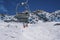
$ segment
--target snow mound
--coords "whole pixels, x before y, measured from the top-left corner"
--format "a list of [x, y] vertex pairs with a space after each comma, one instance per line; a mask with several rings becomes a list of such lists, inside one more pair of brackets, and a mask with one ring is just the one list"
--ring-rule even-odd
[[0, 23], [0, 40], [60, 40], [60, 25], [54, 26], [57, 22], [45, 22], [45, 23], [40, 21], [39, 23], [35, 24], [29, 24], [29, 26], [25, 28], [23, 28], [23, 24], [22, 23], [12, 22], [7, 23], [5, 22]]

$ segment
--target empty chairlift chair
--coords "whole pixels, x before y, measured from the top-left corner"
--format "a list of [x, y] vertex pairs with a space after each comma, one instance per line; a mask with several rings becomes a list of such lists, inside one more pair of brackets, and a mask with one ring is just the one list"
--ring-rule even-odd
[[16, 16], [16, 17], [18, 20], [18, 21], [23, 23], [23, 27], [26, 28], [24, 27], [28, 27], [28, 23], [29, 13], [27, 12], [23, 12], [25, 13], [18, 13]]

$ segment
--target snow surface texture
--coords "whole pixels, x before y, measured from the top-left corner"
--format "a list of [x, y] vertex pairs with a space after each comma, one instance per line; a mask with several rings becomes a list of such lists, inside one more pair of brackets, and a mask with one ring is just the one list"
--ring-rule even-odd
[[54, 27], [54, 24], [58, 23], [56, 22], [42, 22], [40, 21], [39, 23], [35, 24], [29, 24], [29, 26], [25, 28], [24, 29], [22, 23], [12, 22], [7, 23], [5, 22], [0, 22], [0, 40], [60, 40], [60, 26], [59, 25], [55, 25]]

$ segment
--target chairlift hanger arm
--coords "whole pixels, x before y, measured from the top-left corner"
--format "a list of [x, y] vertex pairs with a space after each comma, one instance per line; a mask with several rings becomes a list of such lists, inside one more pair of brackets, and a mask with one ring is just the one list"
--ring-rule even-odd
[[24, 6], [26, 10], [30, 11], [28, 3], [28, 0], [27, 0], [24, 2], [18, 3], [16, 7], [16, 15], [18, 12], [17, 13], [18, 6]]

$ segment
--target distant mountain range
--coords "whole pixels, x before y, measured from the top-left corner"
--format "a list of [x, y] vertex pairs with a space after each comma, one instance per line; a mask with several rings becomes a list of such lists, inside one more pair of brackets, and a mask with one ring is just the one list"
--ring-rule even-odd
[[[26, 18], [28, 18], [28, 22], [31, 23], [35, 23], [39, 21], [40, 20], [43, 22], [60, 22], [60, 10], [50, 13], [42, 10], [38, 10], [34, 11], [30, 13], [27, 11], [20, 13], [17, 15], [18, 14], [14, 15], [10, 15], [4, 14], [0, 14], [0, 22], [1, 20], [7, 22], [12, 22], [10, 21], [14, 22], [12, 21], [16, 22], [20, 22], [18, 21], [24, 16], [26, 16], [24, 13], [28, 13], [30, 15]], [[24, 14], [21, 18], [21, 16], [20, 14]], [[20, 17], [20, 19], [16, 17], [16, 16]], [[19, 14], [20, 16], [18, 16]]]
[[50, 21], [60, 22], [60, 10], [50, 13], [42, 10], [38, 10], [34, 12], [34, 14], [35, 12], [38, 17], [39, 15], [39, 19], [45, 21], [47, 21], [52, 22]]

